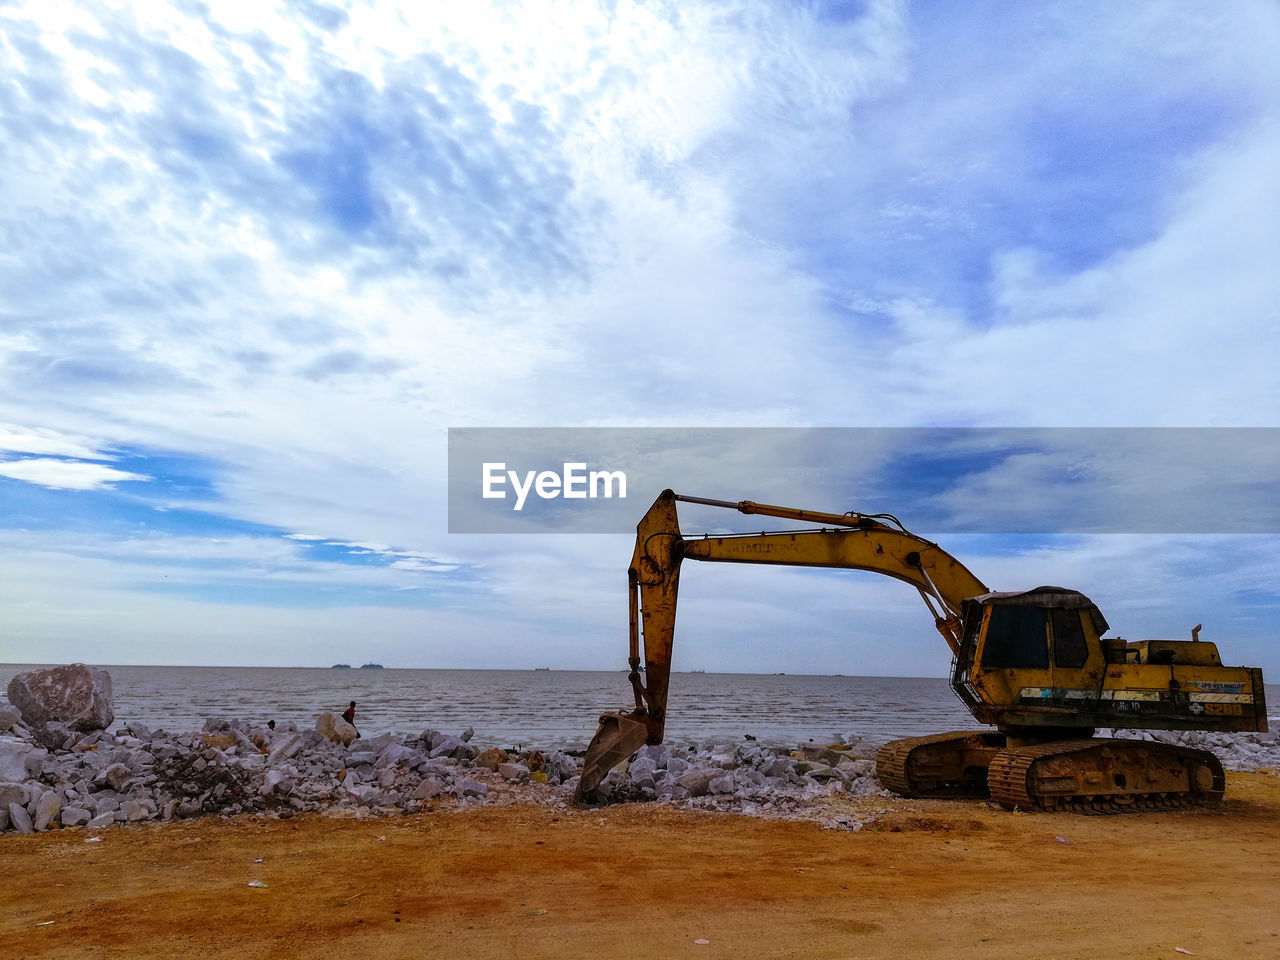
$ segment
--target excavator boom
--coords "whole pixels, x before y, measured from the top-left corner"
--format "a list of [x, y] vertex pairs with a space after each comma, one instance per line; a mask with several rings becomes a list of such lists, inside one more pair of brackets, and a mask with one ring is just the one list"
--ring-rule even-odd
[[[646, 743], [659, 743], [663, 740], [681, 563], [685, 559], [724, 562], [859, 569], [885, 574], [916, 587], [933, 615], [937, 628], [955, 655], [961, 647], [961, 607], [964, 600], [987, 592], [985, 585], [955, 558], [931, 542], [907, 532], [890, 517], [824, 513], [743, 501], [735, 502], [683, 496], [666, 489], [638, 523], [636, 543], [628, 573], [629, 599], [630, 680], [636, 707], [630, 714], [611, 713], [601, 716], [599, 730], [590, 747], [576, 794], [580, 799], [590, 794], [611, 767]], [[824, 524], [832, 528], [685, 539], [680, 532], [676, 503], [681, 501], [734, 509], [740, 512]], [[643, 682], [640, 670], [642, 636], [645, 668]]]

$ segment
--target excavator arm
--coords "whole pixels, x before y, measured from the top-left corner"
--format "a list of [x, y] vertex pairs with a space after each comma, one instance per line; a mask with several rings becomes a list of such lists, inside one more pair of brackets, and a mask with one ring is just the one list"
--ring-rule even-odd
[[[883, 574], [915, 586], [933, 616], [937, 628], [955, 655], [960, 649], [962, 601], [987, 593], [987, 588], [966, 567], [935, 544], [908, 532], [887, 515], [831, 514], [747, 502], [730, 502], [683, 496], [664, 490], [637, 526], [636, 545], [628, 571], [630, 620], [630, 680], [636, 706], [630, 714], [606, 713], [588, 751], [575, 798], [589, 797], [611, 767], [646, 743], [661, 743], [664, 733], [680, 569], [683, 560], [821, 567], [864, 570]], [[687, 538], [680, 531], [675, 504], [680, 501], [735, 509], [744, 514], [757, 514], [822, 524], [822, 528], [783, 532]], [[643, 679], [640, 670], [642, 655], [645, 667]]]

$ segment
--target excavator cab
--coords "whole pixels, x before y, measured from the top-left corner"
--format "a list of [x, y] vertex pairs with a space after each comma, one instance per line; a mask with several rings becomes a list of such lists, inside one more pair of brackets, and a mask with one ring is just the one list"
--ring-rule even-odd
[[1155, 640], [1132, 643], [1104, 636], [1109, 629], [1106, 619], [1087, 596], [1061, 587], [1043, 586], [1029, 591], [986, 594], [964, 601], [962, 617], [965, 626], [952, 680], [954, 689], [978, 719], [1022, 740], [1040, 739], [1057, 730], [1087, 736], [1100, 726], [1158, 729], [1266, 730], [1266, 717], [1261, 695], [1261, 671], [1249, 667], [1223, 667], [1215, 644], [1197, 638], [1190, 641]]
[[[962, 617], [965, 627], [953, 685], [967, 706], [988, 712], [988, 722], [1003, 724], [1005, 718], [991, 708], [1012, 706], [1028, 698], [1042, 698], [1058, 690], [1091, 691], [1094, 700], [1101, 687], [1108, 657], [1108, 642], [1102, 639], [1109, 626], [1098, 608], [1083, 593], [1054, 586], [1043, 586], [1026, 591], [985, 594], [963, 601]], [[1053, 725], [1073, 726], [1071, 722]]]
[[1090, 653], [1100, 651], [1099, 639], [1110, 628], [1100, 611], [1087, 597], [1077, 591], [1051, 586], [1043, 586], [1027, 591], [1007, 593], [989, 593], [967, 602], [967, 617], [982, 617], [982, 644], [974, 653], [983, 670], [1018, 668], [1045, 669], [1056, 667], [1079, 670], [1090, 658]]

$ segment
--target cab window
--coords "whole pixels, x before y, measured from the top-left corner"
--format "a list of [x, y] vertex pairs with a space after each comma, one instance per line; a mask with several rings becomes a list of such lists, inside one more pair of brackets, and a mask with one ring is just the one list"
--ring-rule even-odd
[[1078, 668], [1084, 665], [1089, 656], [1079, 610], [1051, 610], [1051, 618], [1054, 640], [1054, 662], [1058, 667]]
[[1035, 607], [1013, 606], [993, 606], [990, 613], [986, 639], [982, 656], [982, 667], [987, 668], [1048, 668], [1049, 660], [1044, 611]]

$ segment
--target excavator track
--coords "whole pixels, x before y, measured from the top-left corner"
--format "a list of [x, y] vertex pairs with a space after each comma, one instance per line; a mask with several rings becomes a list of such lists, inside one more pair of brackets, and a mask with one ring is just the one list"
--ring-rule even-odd
[[1148, 741], [1094, 738], [1044, 743], [1005, 750], [993, 758], [987, 775], [991, 798], [1007, 809], [1063, 811], [1094, 814], [1154, 811], [1217, 805], [1223, 794], [1226, 780], [1220, 761], [1210, 752]]
[[1005, 738], [1002, 734], [979, 731], [958, 731], [892, 741], [881, 748], [877, 755], [876, 774], [881, 785], [897, 794], [908, 797], [929, 798], [985, 797], [988, 793], [986, 767], [1005, 746]]

